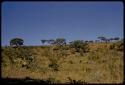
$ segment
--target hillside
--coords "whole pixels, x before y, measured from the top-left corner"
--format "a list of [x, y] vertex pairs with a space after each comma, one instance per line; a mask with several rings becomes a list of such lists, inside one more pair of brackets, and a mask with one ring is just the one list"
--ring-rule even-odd
[[68, 45], [60, 47], [55, 45], [56, 46], [25, 46], [14, 48], [9, 46], [3, 47], [2, 48], [2, 78], [17, 78], [21, 79], [29, 77], [27, 78], [46, 80], [50, 83], [122, 83], [123, 81], [123, 43], [119, 45], [119, 42], [115, 43], [110, 42], [112, 43], [92, 43], [88, 44], [86, 48], [88, 50], [85, 52], [78, 52], [73, 48]]

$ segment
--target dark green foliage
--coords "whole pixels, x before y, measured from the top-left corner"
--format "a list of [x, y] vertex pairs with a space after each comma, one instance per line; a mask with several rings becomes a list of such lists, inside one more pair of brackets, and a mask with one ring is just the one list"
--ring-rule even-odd
[[114, 40], [119, 40], [120, 38], [119, 37], [115, 37]]
[[23, 45], [24, 41], [23, 39], [19, 38], [14, 38], [10, 40], [10, 46], [15, 46], [13, 45], [18, 46], [19, 46]]
[[101, 36], [96, 38], [100, 39], [102, 41], [106, 41], [106, 37]]
[[69, 50], [69, 46], [67, 45], [63, 46], [62, 45], [62, 50]]
[[48, 40], [42, 40], [40, 41], [44, 44], [46, 42], [49, 44], [63, 46], [61, 45], [66, 45], [66, 39], [62, 38], [57, 38], [56, 40], [52, 39]]
[[[35, 60], [35, 55], [31, 50], [30, 48], [26, 47], [18, 47], [14, 48], [10, 47], [3, 47], [2, 58], [3, 63], [9, 62], [8, 63], [10, 62], [12, 66], [19, 62], [18, 58], [19, 59], [20, 59], [25, 62], [26, 62], [28, 67], [34, 67], [32, 65]], [[20, 63], [20, 64], [24, 65], [21, 63]], [[9, 60], [6, 60], [7, 59]]]
[[12, 64], [14, 64], [14, 60], [15, 56], [14, 52], [11, 51], [14, 51], [13, 48], [9, 47], [2, 47], [3, 49], [2, 56], [2, 60], [4, 64], [6, 62], [4, 61], [9, 62]]
[[57, 38], [55, 42], [56, 42], [57, 45], [65, 45], [66, 44], [66, 40], [63, 38]]
[[80, 53], [82, 56], [84, 52], [85, 53], [87, 50], [87, 43], [82, 41], [83, 40], [76, 40], [74, 41], [70, 44], [71, 48], [75, 48], [76, 52], [80, 52]]
[[48, 43], [54, 45], [55, 44], [55, 40], [54, 39], [50, 39], [49, 41], [48, 39]]
[[42, 44], [43, 44], [48, 40], [41, 40]]
[[22, 60], [26, 61], [27, 62], [27, 66], [30, 68], [34, 68], [35, 57], [35, 53], [34, 53], [29, 49], [31, 48], [24, 49], [26, 48], [21, 48], [20, 46], [19, 50]]
[[31, 48], [20, 47], [16, 48], [18, 50], [14, 52], [19, 52], [17, 53], [16, 53], [18, 57], [19, 57], [25, 60], [32, 60], [34, 58], [32, 57], [33, 55], [32, 56], [33, 52], [29, 49]]

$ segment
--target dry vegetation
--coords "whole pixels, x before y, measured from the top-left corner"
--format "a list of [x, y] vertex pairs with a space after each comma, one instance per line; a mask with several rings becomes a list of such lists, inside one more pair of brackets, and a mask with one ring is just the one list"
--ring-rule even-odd
[[[9, 46], [7, 47], [2, 47], [2, 77], [5, 78], [7, 77], [12, 78], [22, 78], [29, 77], [35, 79], [41, 79], [45, 80], [47, 79], [51, 81], [51, 83], [99, 83], [123, 83], [123, 43], [122, 45], [118, 42], [116, 43], [91, 43], [85, 48], [88, 48], [88, 52], [86, 52], [82, 54], [80, 52], [76, 52], [74, 48], [72, 48], [68, 45], [61, 47], [61, 48], [57, 46], [34, 46], [30, 47], [26, 46], [17, 48], [13, 48]], [[32, 62], [27, 59], [28, 56], [33, 56], [33, 60]], [[26, 61], [26, 65], [22, 64]], [[24, 66], [24, 67], [21, 66], [25, 65]], [[21, 58], [24, 57], [26, 58]]]

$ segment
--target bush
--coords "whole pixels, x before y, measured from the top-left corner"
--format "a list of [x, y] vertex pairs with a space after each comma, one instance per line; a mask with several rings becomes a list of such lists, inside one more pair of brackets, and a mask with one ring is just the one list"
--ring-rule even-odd
[[60, 45], [65, 45], [66, 44], [66, 40], [63, 38], [57, 38], [55, 42], [56, 42], [57, 45], [62, 46]]
[[70, 45], [71, 48], [75, 48], [76, 53], [77, 52], [80, 52], [81, 55], [83, 55], [83, 53], [87, 52], [87, 43], [82, 41], [83, 40], [75, 40], [77, 41], [73, 41]]
[[[22, 62], [26, 61], [24, 62], [26, 62], [28, 66], [33, 67], [32, 64], [35, 60], [35, 57], [33, 56], [35, 56], [31, 50], [30, 48], [22, 47], [12, 48], [14, 47], [5, 47], [4, 49], [3, 47], [2, 56], [3, 63], [8, 63], [12, 65], [13, 65], [17, 66], [14, 64], [21, 64], [19, 65], [20, 67], [22, 63], [23, 64]], [[9, 63], [8, 61], [9, 59]]]
[[121, 41], [116, 42], [116, 50], [121, 51], [123, 51], [124, 47], [124, 43], [122, 39]]
[[54, 71], [58, 71], [59, 65], [56, 63], [53, 63], [49, 64], [49, 67], [53, 69]]
[[119, 51], [123, 51], [124, 47], [124, 44], [122, 39], [121, 41], [116, 42], [111, 44], [110, 47], [110, 49], [113, 49]]
[[24, 41], [23, 39], [19, 38], [14, 38], [10, 40], [10, 46], [15, 46], [13, 45], [17, 46], [15, 47], [23, 45]]
[[68, 50], [69, 48], [69, 46], [67, 44], [66, 46], [62, 46], [62, 50]]
[[71, 84], [87, 84], [87, 82], [79, 80], [74, 80], [69, 77], [67, 77], [69, 80], [70, 81], [66, 83]]
[[[14, 51], [13, 48], [9, 47], [3, 47], [2, 55], [2, 59], [3, 63], [7, 62], [8, 64], [10, 61], [10, 64], [14, 64], [14, 61], [13, 61], [15, 57], [15, 53], [12, 51]], [[9, 61], [9, 62], [8, 63], [8, 61]]]

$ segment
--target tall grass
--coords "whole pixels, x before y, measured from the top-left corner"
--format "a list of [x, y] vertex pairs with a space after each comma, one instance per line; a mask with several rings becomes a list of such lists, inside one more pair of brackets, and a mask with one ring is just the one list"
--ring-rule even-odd
[[[2, 77], [22, 78], [23, 77], [24, 78], [28, 76], [29, 77], [36, 79], [42, 79], [47, 80], [51, 83], [84, 83], [122, 83], [123, 81], [123, 65], [124, 67], [123, 60], [123, 50], [122, 43], [117, 42], [115, 43], [92, 43], [87, 45], [87, 49], [88, 51], [84, 53], [84, 52], [81, 51], [77, 52], [76, 51], [74, 48], [70, 48], [70, 46], [56, 47], [58, 46], [25, 46], [21, 48], [14, 48], [7, 46], [9, 47], [2, 47]], [[21, 59], [23, 63], [24, 61], [31, 62], [27, 65], [31, 67], [27, 69], [28, 68], [21, 67], [22, 63], [19, 63], [20, 59]], [[33, 62], [27, 61], [30, 60], [28, 56], [32, 56], [31, 55], [34, 57], [33, 60]], [[16, 59], [16, 63], [15, 61]]]

